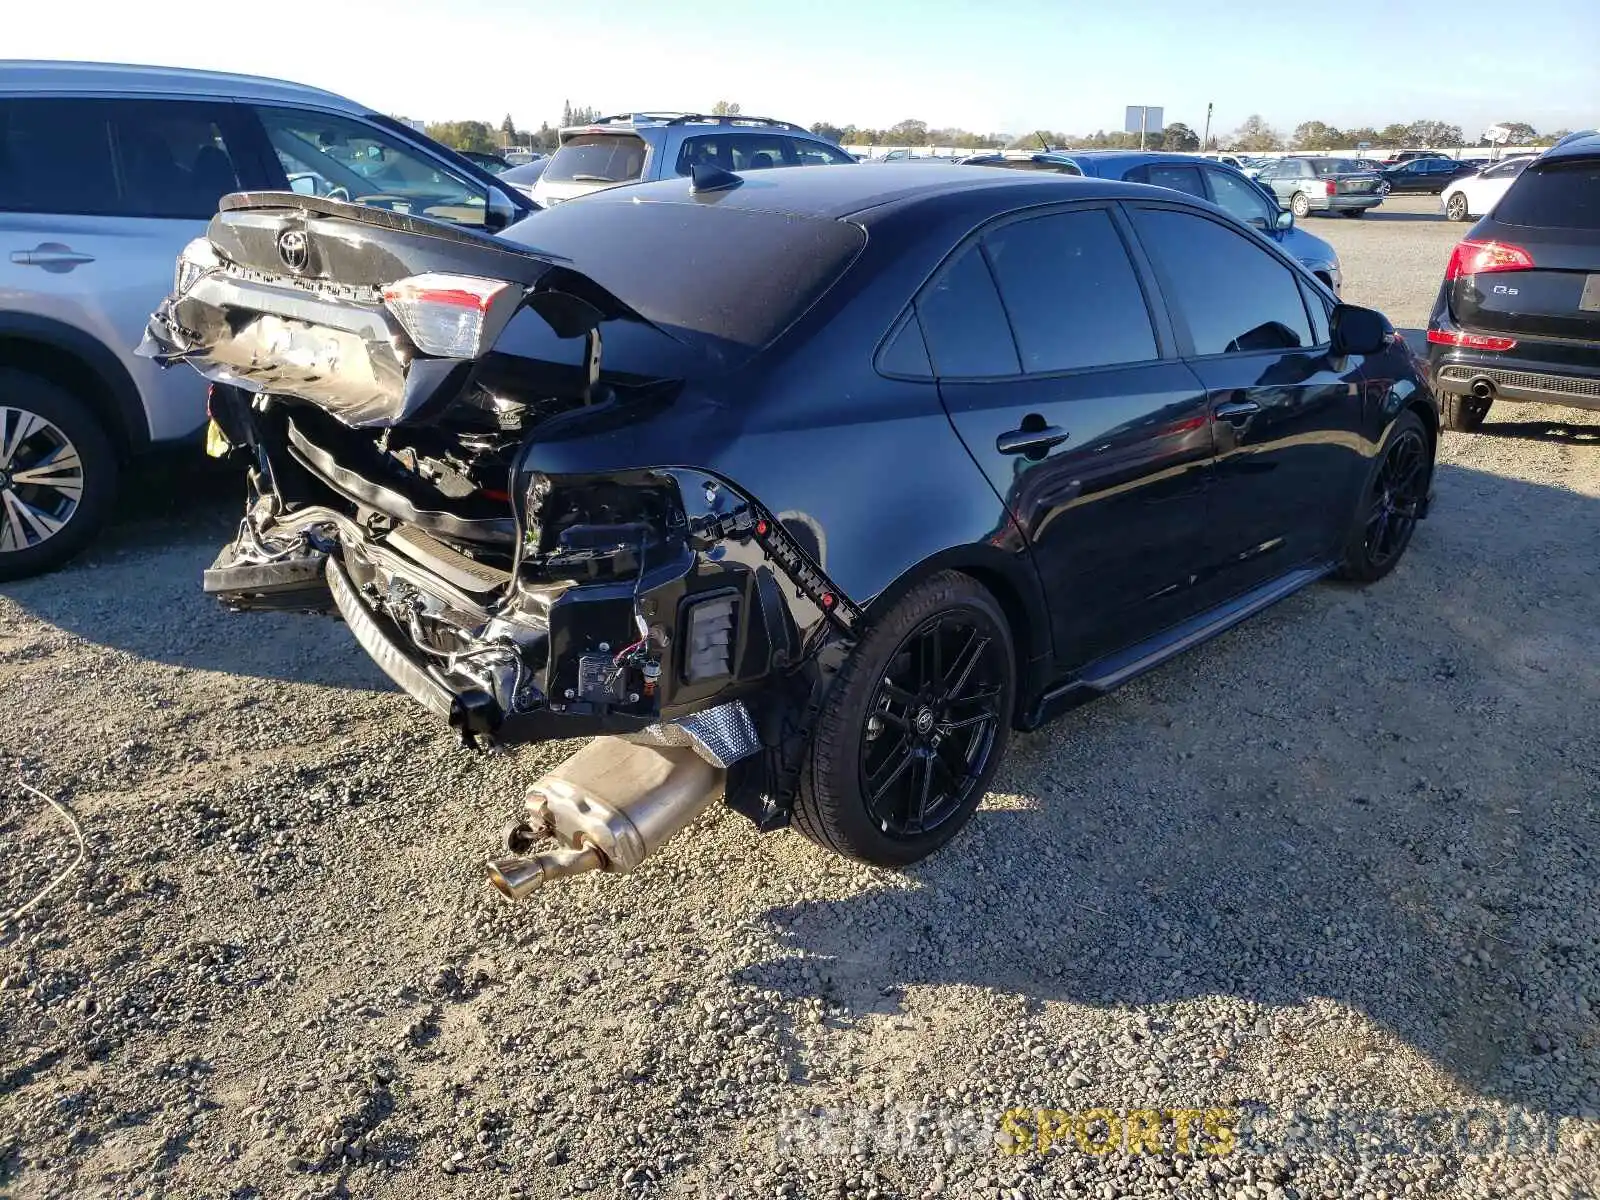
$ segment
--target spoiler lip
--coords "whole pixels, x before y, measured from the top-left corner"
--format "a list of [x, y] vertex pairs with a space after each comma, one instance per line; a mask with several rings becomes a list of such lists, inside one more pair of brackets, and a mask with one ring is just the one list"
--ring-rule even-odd
[[540, 251], [510, 245], [489, 234], [425, 216], [288, 191], [236, 191], [222, 196], [218, 205], [218, 214], [250, 209], [273, 208], [291, 208], [318, 215], [345, 218], [421, 236], [436, 237], [529, 256], [554, 265], [571, 264], [569, 259]]

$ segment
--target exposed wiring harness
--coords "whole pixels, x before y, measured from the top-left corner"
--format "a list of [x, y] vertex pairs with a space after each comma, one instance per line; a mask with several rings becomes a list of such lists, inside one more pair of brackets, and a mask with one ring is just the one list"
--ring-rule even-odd
[[619, 665], [648, 646], [649, 637], [649, 626], [640, 608], [640, 596], [646, 569], [646, 558], [647, 536], [642, 533], [638, 550], [639, 568], [632, 594], [632, 606], [637, 628], [640, 634], [639, 639], [618, 651], [613, 660], [613, 665]]

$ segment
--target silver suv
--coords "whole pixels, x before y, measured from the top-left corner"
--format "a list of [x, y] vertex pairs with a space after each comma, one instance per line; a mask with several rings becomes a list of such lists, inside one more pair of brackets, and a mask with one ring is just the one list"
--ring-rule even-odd
[[780, 167], [820, 165], [857, 165], [855, 159], [833, 142], [787, 122], [742, 115], [721, 116], [685, 113], [643, 112], [605, 117], [589, 124], [564, 128], [559, 132], [560, 143], [534, 188], [532, 197], [544, 207], [609, 187], [690, 174], [692, 168], [703, 163], [738, 172]]
[[172, 287], [174, 264], [186, 243], [203, 234], [221, 196], [234, 191], [294, 190], [496, 230], [535, 210], [528, 198], [402, 123], [326, 91], [272, 80], [208, 72], [94, 64], [0, 61], [0, 581], [54, 568], [85, 545], [115, 505], [119, 469], [133, 456], [155, 445], [197, 437], [207, 421], [205, 385], [190, 371], [166, 371], [135, 353], [149, 316]]

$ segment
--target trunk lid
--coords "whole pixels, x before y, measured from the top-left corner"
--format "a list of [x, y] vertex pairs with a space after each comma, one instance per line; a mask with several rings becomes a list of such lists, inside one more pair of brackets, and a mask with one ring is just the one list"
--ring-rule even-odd
[[[583, 390], [598, 373], [598, 324], [609, 319], [638, 319], [629, 307], [557, 256], [429, 219], [294, 193], [249, 193], [225, 196], [204, 237], [189, 245], [179, 259], [174, 292], [152, 316], [140, 352], [165, 363], [186, 360], [209, 379], [251, 391], [287, 394], [317, 404], [347, 425], [381, 427], [412, 421], [461, 395], [499, 333], [520, 309], [533, 309], [559, 338], [590, 338], [587, 370], [570, 373], [569, 389]], [[433, 354], [393, 292], [398, 283], [445, 280], [447, 284], [408, 292], [461, 305], [461, 325], [477, 321], [475, 338], [458, 338]]]

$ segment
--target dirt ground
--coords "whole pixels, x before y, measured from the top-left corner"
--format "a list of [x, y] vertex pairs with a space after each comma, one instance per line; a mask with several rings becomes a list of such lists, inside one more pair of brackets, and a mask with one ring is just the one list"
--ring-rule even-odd
[[[11, 782], [19, 776], [71, 806], [86, 836], [87, 863], [36, 910], [0, 931], [0, 1194], [19, 1197], [936, 1196], [1571, 1197], [1600, 1195], [1600, 751], [1600, 413], [1499, 405], [1481, 434], [1445, 436], [1435, 509], [1394, 576], [1367, 590], [1322, 584], [1114, 695], [1015, 742], [984, 808], [950, 849], [903, 875], [839, 862], [789, 831], [757, 837], [743, 817], [713, 809], [634, 877], [577, 879], [513, 908], [486, 889], [479, 865], [522, 787], [572, 746], [472, 757], [379, 676], [338, 623], [317, 618], [227, 615], [205, 600], [197, 578], [239, 516], [233, 480], [153, 466], [128, 485], [122, 518], [91, 554], [56, 575], [0, 588], [0, 908], [21, 904], [74, 858], [74, 838], [55, 812]], [[1344, 259], [1347, 298], [1420, 328], [1459, 227], [1444, 223], [1432, 198], [1394, 200], [1364, 220], [1312, 219]], [[1132, 1130], [1131, 1109], [1159, 1112], [1158, 1152], [1091, 1152], [1111, 1126], [1098, 1107]]]

